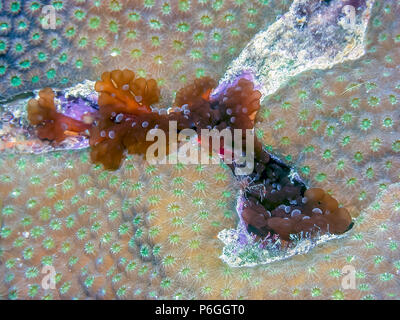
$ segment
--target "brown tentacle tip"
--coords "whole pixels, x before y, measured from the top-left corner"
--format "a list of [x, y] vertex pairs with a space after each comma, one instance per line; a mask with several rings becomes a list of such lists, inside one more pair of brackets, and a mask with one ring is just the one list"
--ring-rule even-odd
[[40, 139], [45, 139], [59, 143], [66, 139], [69, 135], [77, 135], [82, 133], [92, 126], [84, 121], [76, 120], [66, 116], [61, 113], [57, 112], [54, 101], [55, 95], [52, 89], [46, 88], [39, 92], [39, 98], [29, 100], [27, 107], [28, 115], [28, 119], [32, 125], [37, 126], [37, 134]]

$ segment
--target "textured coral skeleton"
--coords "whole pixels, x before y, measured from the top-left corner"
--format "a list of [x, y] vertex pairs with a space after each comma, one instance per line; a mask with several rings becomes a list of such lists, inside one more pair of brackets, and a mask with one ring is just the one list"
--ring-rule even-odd
[[[128, 68], [134, 65], [140, 75], [155, 78], [162, 89], [164, 98], [172, 97], [174, 91], [191, 81], [196, 77], [207, 76], [218, 79], [223, 73], [227, 63], [236, 55], [258, 30], [275, 21], [276, 17], [286, 11], [292, 1], [255, 1], [233, 0], [224, 1], [154, 0], [117, 0], [57, 1], [48, 0], [10, 1], [0, 1], [0, 77], [4, 79], [0, 84], [0, 98], [8, 98], [25, 90], [38, 89], [44, 86], [65, 87], [86, 79], [96, 79], [103, 71]], [[41, 9], [47, 5], [53, 5], [56, 13], [56, 30], [43, 30], [42, 23], [46, 24], [45, 12]]]
[[[328, 70], [303, 72], [265, 100], [256, 123], [256, 133], [269, 149], [294, 165], [311, 186], [318, 186], [328, 190], [356, 216], [355, 227], [344, 237], [315, 248], [306, 255], [298, 255], [284, 261], [261, 266], [232, 268], [219, 259], [224, 245], [216, 238], [221, 229], [234, 229], [236, 225], [235, 197], [238, 189], [230, 170], [222, 166], [193, 166], [155, 167], [147, 164], [141, 157], [129, 156], [119, 171], [110, 172], [90, 163], [87, 151], [75, 151], [37, 155], [14, 154], [1, 156], [0, 192], [2, 200], [0, 246], [0, 293], [3, 298], [33, 298], [37, 299], [66, 298], [166, 298], [339, 299], [399, 299], [399, 275], [400, 270], [399, 235], [400, 188], [399, 183], [399, 99], [400, 85], [398, 75], [400, 36], [398, 16], [400, 9], [399, 1], [378, 1], [373, 8], [367, 32], [367, 54], [353, 62], [346, 62]], [[41, 268], [45, 265], [55, 265], [57, 272], [57, 291], [45, 290], [41, 287]], [[356, 289], [344, 289], [342, 285], [343, 267], [349, 265], [355, 268]]]

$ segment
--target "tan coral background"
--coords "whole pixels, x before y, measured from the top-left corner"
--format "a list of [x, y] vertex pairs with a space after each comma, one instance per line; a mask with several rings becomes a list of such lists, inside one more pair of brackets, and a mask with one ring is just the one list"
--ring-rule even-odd
[[[400, 33], [398, 16], [400, 10], [398, 1], [384, 1], [375, 6], [369, 27], [367, 55], [360, 60], [337, 66], [329, 70], [303, 73], [265, 102], [257, 127], [257, 134], [278, 153], [282, 154], [295, 165], [311, 185], [328, 189], [357, 216], [355, 227], [343, 238], [313, 249], [307, 254], [269, 265], [250, 268], [231, 268], [219, 260], [223, 245], [217, 239], [218, 232], [224, 228], [234, 228], [236, 224], [234, 204], [236, 186], [230, 171], [220, 166], [190, 167], [151, 167], [137, 157], [128, 159], [119, 171], [107, 172], [89, 163], [87, 151], [30, 155], [1, 155], [0, 194], [2, 199], [0, 245], [0, 294], [3, 299], [114, 298], [152, 299], [158, 298], [286, 299], [398, 299], [400, 286], [399, 221], [400, 205], [398, 132], [399, 81], [398, 74]], [[43, 277], [41, 271], [44, 265], [54, 266], [56, 273], [56, 290], [44, 290], [41, 285]], [[355, 272], [355, 289], [347, 289], [342, 284], [346, 272], [345, 265]]]

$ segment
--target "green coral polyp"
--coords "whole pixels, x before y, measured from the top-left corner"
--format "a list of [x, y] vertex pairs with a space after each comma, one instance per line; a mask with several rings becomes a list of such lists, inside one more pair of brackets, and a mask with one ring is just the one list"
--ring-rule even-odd
[[21, 77], [17, 76], [13, 76], [10, 81], [10, 85], [13, 87], [18, 87], [22, 85], [22, 81]]
[[183, 23], [178, 23], [176, 26], [177, 30], [181, 32], [188, 32], [190, 29], [190, 25], [186, 23], [182, 22]]

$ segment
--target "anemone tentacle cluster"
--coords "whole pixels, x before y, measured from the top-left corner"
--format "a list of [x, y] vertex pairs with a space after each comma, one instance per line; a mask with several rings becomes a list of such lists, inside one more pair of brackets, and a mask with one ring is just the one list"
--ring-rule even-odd
[[[265, 240], [272, 235], [274, 244], [277, 236], [282, 241], [292, 242], [293, 236], [313, 238], [326, 234], [341, 234], [349, 230], [352, 225], [351, 217], [346, 209], [338, 206], [338, 201], [321, 189], [313, 188], [306, 190], [305, 186], [289, 177], [290, 169], [273, 160], [256, 139], [253, 132], [254, 120], [260, 107], [261, 92], [254, 89], [254, 83], [244, 78], [238, 79], [236, 84], [229, 85], [218, 95], [209, 96], [217, 84], [211, 78], [203, 77], [178, 91], [173, 112], [163, 112], [159, 109], [152, 110], [151, 105], [159, 100], [159, 90], [154, 79], [136, 78], [133, 71], [125, 69], [105, 72], [94, 87], [99, 93], [99, 112], [84, 115], [92, 122], [70, 118], [55, 111], [54, 94], [50, 88], [39, 91], [39, 99], [31, 99], [28, 103], [28, 117], [31, 123], [37, 127], [39, 137], [59, 143], [67, 137], [66, 132], [73, 132], [80, 134], [85, 131], [90, 135], [91, 157], [92, 161], [100, 163], [107, 169], [117, 170], [126, 154], [145, 154], [147, 159], [148, 149], [154, 148], [152, 140], [159, 140], [155, 148], [158, 155], [153, 163], [158, 164], [163, 157], [177, 157], [173, 150], [178, 148], [178, 143], [170, 135], [185, 137], [183, 143], [190, 137], [194, 140], [197, 153], [196, 163], [201, 163], [200, 158], [207, 157], [214, 152], [221, 156], [222, 160], [231, 167], [235, 174], [239, 173], [240, 179], [249, 183], [243, 185], [244, 200], [243, 209], [238, 214], [248, 226], [250, 232], [255, 234]], [[204, 132], [207, 128], [219, 133], [217, 137]], [[251, 150], [247, 150], [246, 146], [250, 141], [245, 140], [252, 140], [255, 147]], [[252, 169], [243, 177], [245, 167], [250, 165]], [[231, 141], [236, 133], [240, 134], [239, 141]], [[248, 156], [253, 157], [253, 165], [246, 163]], [[247, 157], [243, 162], [238, 155], [239, 151]], [[165, 156], [160, 155], [159, 143], [165, 151]], [[222, 134], [223, 130], [230, 133], [231, 139]], [[155, 131], [161, 131], [165, 139], [157, 135]], [[224, 144], [215, 145], [215, 138]], [[175, 129], [170, 126], [174, 122]], [[198, 156], [199, 148], [202, 155]], [[168, 132], [168, 139], [164, 136]]]

